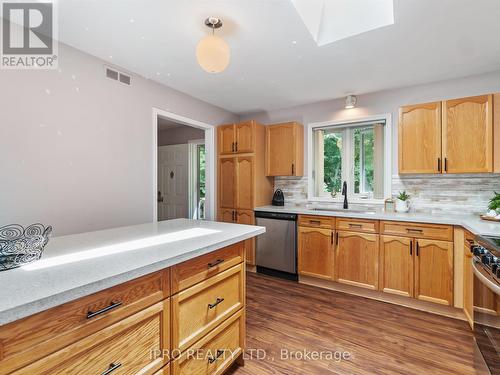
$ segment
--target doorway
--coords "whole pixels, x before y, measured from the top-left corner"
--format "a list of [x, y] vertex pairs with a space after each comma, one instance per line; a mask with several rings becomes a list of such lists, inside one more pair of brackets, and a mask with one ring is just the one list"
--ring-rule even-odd
[[154, 221], [159, 221], [183, 218], [188, 218], [200, 220], [213, 219], [214, 193], [213, 164], [214, 156], [214, 127], [167, 112], [155, 109], [153, 115], [154, 129], [154, 208], [153, 213]]

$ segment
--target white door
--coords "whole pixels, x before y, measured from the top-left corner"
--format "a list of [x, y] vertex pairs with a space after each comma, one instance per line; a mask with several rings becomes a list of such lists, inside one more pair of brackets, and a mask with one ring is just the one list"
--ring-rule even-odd
[[182, 145], [158, 146], [158, 221], [179, 218], [188, 218], [188, 144], [180, 144]]

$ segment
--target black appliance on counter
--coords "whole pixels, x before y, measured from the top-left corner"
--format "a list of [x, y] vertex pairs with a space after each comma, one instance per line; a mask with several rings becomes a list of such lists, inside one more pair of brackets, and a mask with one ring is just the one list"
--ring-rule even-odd
[[473, 312], [474, 330], [474, 337], [478, 348], [491, 374], [496, 375], [500, 374], [500, 312], [497, 306], [500, 304], [500, 237], [478, 236], [471, 245], [471, 252], [473, 253], [472, 264], [473, 273], [474, 273], [473, 301], [484, 301], [487, 293], [486, 299], [491, 302], [494, 307], [484, 306], [474, 306]]
[[284, 206], [284, 195], [281, 189], [276, 189], [273, 196], [272, 203], [273, 206]]

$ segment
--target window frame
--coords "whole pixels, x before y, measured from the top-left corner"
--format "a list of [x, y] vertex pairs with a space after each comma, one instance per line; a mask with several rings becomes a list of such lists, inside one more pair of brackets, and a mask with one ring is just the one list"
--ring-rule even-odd
[[[338, 127], [339, 129], [354, 126], [358, 123], [372, 122], [376, 123], [378, 121], [385, 122], [384, 129], [384, 177], [383, 181], [384, 191], [383, 198], [378, 199], [372, 198], [361, 198], [358, 194], [354, 194], [354, 184], [348, 182], [348, 198], [351, 203], [360, 203], [383, 204], [385, 199], [391, 197], [392, 193], [391, 189], [392, 171], [392, 117], [390, 113], [385, 114], [346, 120], [319, 122], [315, 122], [307, 124], [307, 153], [308, 171], [307, 175], [308, 179], [308, 201], [315, 202], [325, 202], [334, 203], [343, 202], [343, 197], [340, 193], [334, 199], [330, 196], [317, 196], [314, 194], [315, 190], [315, 182], [313, 174], [314, 170], [314, 130], [318, 128], [331, 127]], [[347, 161], [350, 170], [354, 167], [352, 159]], [[348, 180], [345, 175], [346, 172], [343, 167], [342, 173], [343, 181]]]

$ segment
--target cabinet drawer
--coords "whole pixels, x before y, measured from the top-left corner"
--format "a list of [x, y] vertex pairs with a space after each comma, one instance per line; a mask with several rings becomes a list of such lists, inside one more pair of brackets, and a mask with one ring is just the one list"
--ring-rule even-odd
[[153, 355], [170, 349], [162, 345], [169, 342], [169, 300], [167, 299], [79, 341], [34, 363], [14, 373], [18, 375], [24, 374], [51, 375], [63, 374], [68, 375], [90, 374], [115, 373], [111, 368], [116, 368], [116, 372], [122, 375], [129, 374], [153, 374], [167, 364], [169, 356]]
[[183, 291], [172, 297], [172, 314], [173, 318], [172, 331], [172, 345], [174, 349], [179, 349], [183, 351], [202, 337], [215, 327], [244, 306], [244, 271], [243, 264], [240, 264], [190, 288]]
[[172, 293], [176, 293], [213, 276], [242, 262], [245, 246], [245, 242], [243, 241], [216, 251], [193, 259], [179, 264], [172, 267]]
[[240, 310], [215, 329], [185, 352], [172, 363], [172, 375], [189, 375], [193, 374], [200, 375], [215, 375], [222, 374], [235, 360], [243, 352], [244, 342], [244, 331], [245, 317], [242, 309]]
[[378, 233], [378, 221], [370, 220], [350, 219], [340, 218], [336, 218], [336, 228], [339, 230], [357, 231], [361, 232], [374, 233]]
[[125, 283], [50, 309], [0, 327], [0, 355], [1, 363], [0, 374], [3, 374], [32, 362], [77, 341], [114, 323], [168, 297], [170, 293], [169, 281], [171, 272], [167, 269]]
[[335, 227], [335, 218], [331, 217], [327, 217], [310, 215], [299, 215], [298, 221], [298, 225], [301, 226], [315, 227], [329, 229], [334, 229]]
[[381, 221], [381, 233], [383, 234], [414, 237], [428, 239], [434, 239], [446, 241], [453, 241], [453, 227], [447, 225], [431, 224], [409, 223], [401, 222]]

